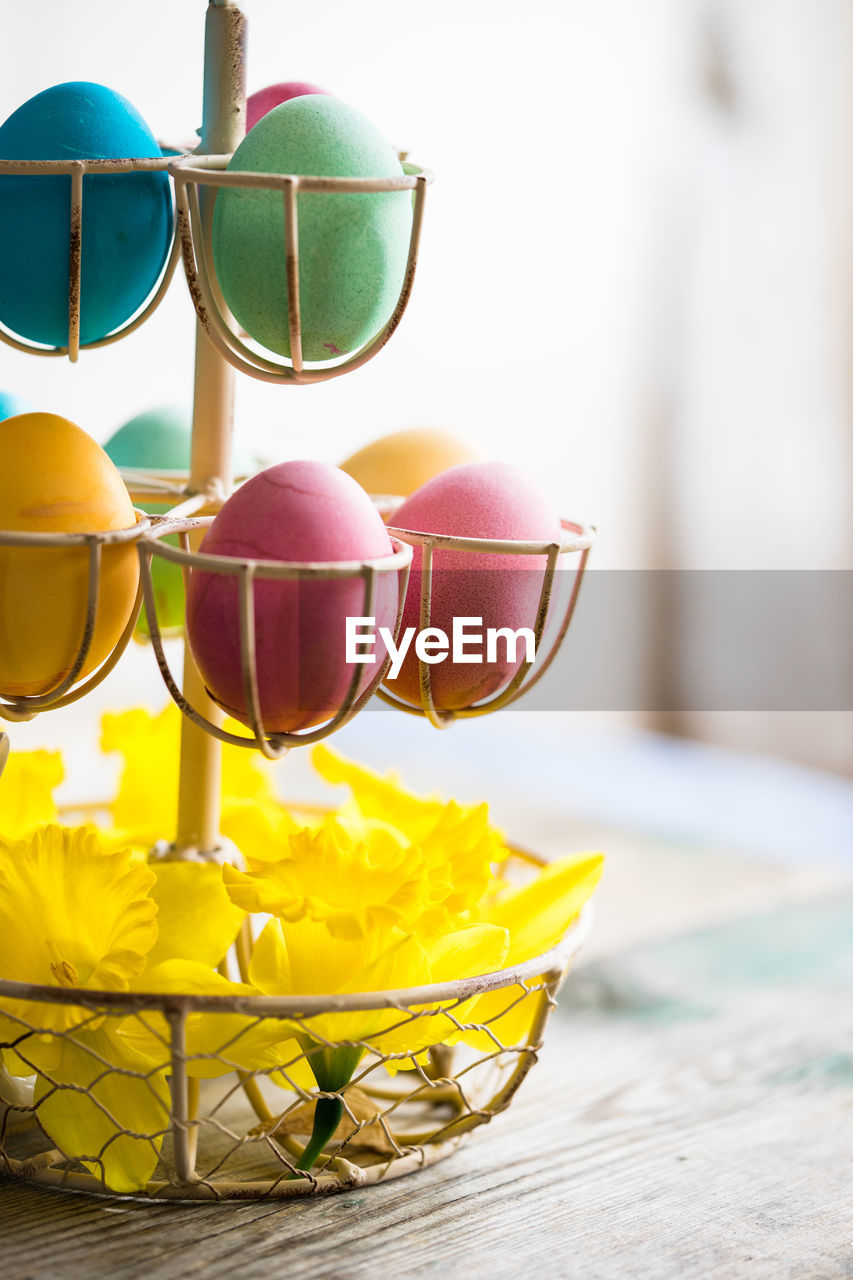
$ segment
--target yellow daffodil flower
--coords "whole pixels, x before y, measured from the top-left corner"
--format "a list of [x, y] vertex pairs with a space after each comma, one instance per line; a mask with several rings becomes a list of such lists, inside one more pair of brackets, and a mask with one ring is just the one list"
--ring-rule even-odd
[[[475, 976], [501, 968], [509, 943], [505, 929], [489, 924], [468, 926], [425, 942], [388, 924], [356, 937], [333, 937], [326, 924], [305, 920], [293, 924], [276, 918], [268, 922], [253, 950], [249, 977], [254, 987], [269, 995], [341, 995], [415, 987], [464, 975]], [[344, 1105], [340, 1095], [367, 1051], [409, 1060], [408, 1065], [429, 1046], [441, 1043], [466, 1015], [470, 1003], [450, 1002], [451, 1018], [438, 1003], [413, 1009], [385, 1008], [322, 1013], [292, 1021], [288, 1030], [303, 1051], [319, 1088], [331, 1096], [317, 1099], [313, 1134], [297, 1167], [309, 1169], [340, 1122]]]
[[[533, 880], [519, 888], [511, 888], [485, 900], [476, 913], [478, 920], [505, 928], [510, 940], [505, 965], [509, 968], [546, 953], [558, 944], [598, 884], [603, 868], [603, 854], [568, 855], [544, 867]], [[516, 986], [487, 993], [474, 1002], [468, 1020], [487, 1026], [490, 1031], [470, 1029], [451, 1037], [488, 1052], [496, 1050], [496, 1039], [507, 1046], [524, 1043], [534, 1016], [533, 1002]], [[541, 978], [526, 985], [535, 987]]]
[[[70, 828], [47, 826], [18, 841], [0, 840], [0, 972], [9, 980], [68, 989], [92, 991], [246, 994], [246, 986], [230, 983], [214, 971], [232, 941], [243, 917], [226, 896], [217, 867], [196, 863], [147, 865], [129, 849], [115, 851], [92, 827]], [[109, 1188], [121, 1191], [139, 1190], [151, 1178], [168, 1123], [170, 1057], [164, 1019], [159, 1014], [115, 1012], [92, 1001], [68, 1004], [6, 999], [0, 1004], [0, 1041], [7, 1069], [14, 1075], [37, 1075], [34, 1098], [41, 1125], [61, 1151], [100, 1174]], [[275, 1066], [269, 1044], [282, 1037], [279, 1027], [264, 1026], [258, 1035], [255, 1020], [193, 1014], [186, 1027], [189, 1074], [218, 1075], [235, 1067]]]
[[61, 755], [58, 751], [39, 750], [25, 751], [13, 751], [9, 754], [0, 782], [0, 835], [8, 839], [17, 839], [39, 825], [57, 822], [58, 810], [53, 795], [54, 790], [64, 779], [64, 770]]
[[[177, 820], [181, 714], [172, 702], [156, 715], [142, 709], [104, 714], [101, 723], [101, 749], [106, 753], [117, 752], [124, 758], [118, 788], [112, 807], [114, 825], [139, 847], [149, 847], [159, 839], [173, 838]], [[257, 754], [244, 748], [224, 745], [222, 760], [222, 789], [223, 813], [226, 817], [232, 805], [239, 809], [247, 804], [277, 806], [270, 768]]]
[[488, 811], [486, 804], [467, 807], [432, 797], [419, 797], [404, 789], [394, 774], [383, 777], [333, 751], [323, 742], [312, 748], [311, 761], [321, 777], [331, 784], [348, 786], [351, 793], [351, 801], [337, 810], [339, 820], [353, 823], [386, 825], [404, 834], [409, 843], [420, 843], [433, 831], [449, 807], [461, 815], [477, 814], [480, 819], [485, 819], [483, 837], [488, 841], [487, 862], [496, 863], [508, 856], [502, 833], [487, 823]]
[[[426, 832], [422, 847], [402, 842], [398, 833], [377, 825], [360, 840], [335, 820], [290, 837], [285, 856], [276, 862], [251, 860], [246, 873], [226, 865], [222, 874], [231, 899], [245, 910], [273, 914], [253, 949], [249, 973], [251, 985], [268, 995], [339, 995], [416, 987], [455, 977], [481, 975], [502, 967], [510, 942], [503, 926], [480, 922], [447, 929], [447, 912], [438, 910], [445, 901], [461, 907], [452, 876], [453, 841], [442, 847], [437, 835], [446, 811], [439, 806], [438, 821]], [[439, 1043], [458, 1026], [458, 1008], [449, 1019], [441, 1006], [426, 1006], [412, 1011], [388, 1008], [323, 1013], [291, 1023], [291, 1035], [302, 1047], [320, 1089], [334, 1095], [348, 1084], [365, 1051], [414, 1058], [427, 1047]], [[341, 1098], [318, 1099], [314, 1133], [300, 1165], [308, 1168], [341, 1118]], [[443, 924], [429, 934], [423, 927], [427, 920]]]

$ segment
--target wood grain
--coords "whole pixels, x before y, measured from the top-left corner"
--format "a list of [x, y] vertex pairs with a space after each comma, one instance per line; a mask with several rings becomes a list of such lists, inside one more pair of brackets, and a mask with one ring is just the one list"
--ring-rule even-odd
[[853, 1118], [853, 897], [847, 892], [677, 935], [596, 960], [580, 970], [565, 989], [541, 1059], [512, 1108], [445, 1163], [397, 1182], [318, 1201], [289, 1204], [176, 1205], [106, 1202], [2, 1183], [3, 1277], [159, 1277], [334, 1278], [482, 1277], [510, 1280], [526, 1275], [643, 1280], [709, 1276], [775, 1280], [849, 1276], [853, 1271], [851, 1122]]

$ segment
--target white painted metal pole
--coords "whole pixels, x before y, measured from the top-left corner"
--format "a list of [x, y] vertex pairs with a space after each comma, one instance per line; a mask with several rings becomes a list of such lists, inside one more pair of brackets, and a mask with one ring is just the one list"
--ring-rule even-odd
[[[211, 0], [206, 14], [205, 39], [203, 117], [200, 153], [221, 155], [231, 153], [245, 134], [245, 68], [246, 20], [238, 7], [227, 0]], [[215, 349], [197, 324], [190, 488], [219, 502], [228, 496], [232, 486], [233, 370]], [[221, 743], [185, 718], [182, 723], [178, 825], [176, 855], [212, 854], [219, 842]], [[189, 702], [217, 724], [223, 715], [208, 697], [187, 646], [185, 657], [183, 691]], [[202, 192], [203, 214], [209, 216], [215, 192]]]

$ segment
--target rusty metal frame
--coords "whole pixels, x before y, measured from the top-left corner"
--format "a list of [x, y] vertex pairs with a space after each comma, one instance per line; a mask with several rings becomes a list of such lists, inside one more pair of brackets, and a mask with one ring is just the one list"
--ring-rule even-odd
[[76, 362], [81, 349], [87, 350], [109, 345], [137, 329], [152, 314], [164, 297], [173, 276], [180, 253], [180, 244], [175, 230], [177, 219], [173, 214], [172, 241], [158, 282], [142, 310], [113, 332], [93, 342], [80, 344], [81, 275], [84, 190], [83, 179], [85, 175], [114, 174], [137, 172], [168, 172], [172, 156], [121, 159], [47, 160], [0, 160], [0, 182], [4, 175], [39, 177], [68, 175], [71, 186], [71, 195], [69, 221], [69, 338], [66, 347], [49, 347], [25, 340], [0, 323], [0, 341], [18, 350], [41, 356], [68, 356], [71, 362]]
[[[408, 714], [427, 717], [435, 728], [446, 728], [456, 720], [477, 717], [501, 709], [527, 693], [546, 673], [562, 643], [571, 622], [596, 530], [592, 525], [582, 525], [562, 520], [563, 535], [560, 542], [534, 542], [458, 537], [441, 534], [427, 534], [398, 528], [389, 522], [389, 532], [412, 546], [421, 548], [419, 628], [423, 631], [431, 626], [433, 560], [435, 551], [450, 550], [477, 555], [489, 554], [538, 556], [547, 558], [534, 629], [536, 657], [535, 663], [525, 660], [504, 688], [489, 698], [470, 707], [447, 711], [436, 708], [431, 682], [431, 664], [418, 661], [421, 706], [415, 706], [405, 701], [386, 687], [378, 688], [377, 695], [389, 705]], [[575, 570], [573, 587], [557, 632], [544, 656], [539, 656], [540, 644], [550, 615], [554, 578], [561, 556], [580, 552], [580, 558]]]
[[[220, 556], [190, 549], [190, 535], [207, 529], [214, 518], [176, 519], [172, 516], [151, 519], [159, 534], [156, 540], [141, 539], [138, 544], [141, 580], [151, 640], [158, 666], [171, 697], [189, 720], [224, 743], [259, 748], [268, 759], [278, 759], [294, 746], [311, 745], [334, 732], [357, 714], [373, 694], [390, 666], [390, 655], [379, 665], [364, 689], [358, 692], [364, 673], [360, 666], [356, 666], [345, 697], [333, 718], [317, 728], [289, 733], [266, 733], [259, 697], [255, 643], [254, 580], [324, 580], [359, 579], [364, 583], [364, 614], [370, 615], [379, 574], [394, 573], [398, 576], [398, 600], [395, 633], [400, 629], [412, 550], [406, 543], [392, 536], [394, 554], [372, 560], [325, 563], [302, 563]], [[156, 556], [177, 564], [184, 570], [185, 588], [194, 570], [236, 577], [239, 581], [240, 637], [243, 685], [253, 737], [234, 734], [215, 724], [189, 703], [170, 669], [156, 615], [156, 602], [151, 575], [151, 559]], [[169, 534], [178, 535], [181, 545], [175, 548], [159, 540]]]
[[11, 722], [30, 721], [40, 712], [62, 708], [84, 697], [100, 683], [116, 665], [128, 644], [140, 612], [144, 590], [140, 579], [129, 619], [115, 647], [101, 665], [80, 685], [74, 687], [89, 654], [96, 624], [100, 589], [100, 572], [104, 548], [133, 542], [140, 543], [144, 536], [151, 534], [149, 517], [143, 512], [136, 510], [137, 524], [125, 529], [97, 533], [63, 534], [0, 530], [0, 547], [15, 547], [39, 549], [82, 547], [88, 551], [88, 576], [86, 606], [83, 629], [76, 656], [68, 673], [54, 689], [39, 695], [4, 695], [0, 690], [0, 717]]
[[[178, 229], [187, 283], [199, 322], [216, 349], [236, 370], [266, 382], [303, 384], [321, 382], [348, 373], [368, 362], [387, 344], [399, 324], [410, 298], [416, 269], [426, 190], [434, 178], [430, 170], [420, 169], [396, 177], [376, 179], [273, 174], [252, 172], [230, 172], [225, 169], [231, 156], [197, 155], [178, 158], [169, 167], [175, 183]], [[376, 336], [341, 362], [304, 367], [302, 356], [299, 292], [299, 254], [297, 198], [299, 192], [333, 194], [357, 193], [372, 194], [399, 191], [414, 191], [412, 224], [407, 260], [401, 291], [391, 316]], [[235, 188], [278, 191], [284, 203], [284, 251], [286, 266], [286, 306], [292, 358], [272, 359], [259, 344], [250, 348], [224, 301], [213, 265], [211, 219], [203, 214], [198, 188]]]

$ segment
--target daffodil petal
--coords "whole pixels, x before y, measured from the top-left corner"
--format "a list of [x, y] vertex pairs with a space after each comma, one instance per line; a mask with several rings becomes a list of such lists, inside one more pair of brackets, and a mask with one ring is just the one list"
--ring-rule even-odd
[[511, 944], [506, 963], [513, 966], [546, 952], [557, 944], [594, 890], [603, 871], [603, 854], [570, 855], [551, 863], [530, 883], [499, 897], [480, 913], [483, 921], [499, 925], [509, 930]]
[[288, 994], [292, 992], [289, 954], [285, 944], [280, 921], [274, 919], [269, 921], [254, 944], [249, 969], [249, 981], [264, 994]]
[[[101, 750], [107, 753], [118, 752], [123, 758], [123, 765], [112, 809], [115, 826], [134, 834], [135, 839], [150, 846], [158, 839], [169, 838], [174, 834], [177, 819], [181, 714], [171, 701], [161, 712], [154, 714], [140, 708], [103, 715], [101, 723]], [[246, 749], [225, 745], [222, 759], [222, 795], [224, 809], [230, 797], [239, 800], [275, 801], [275, 790], [269, 765], [253, 757]]]
[[[39, 984], [125, 991], [132, 976], [141, 971], [157, 938], [156, 903], [148, 896], [155, 878], [145, 865], [135, 861], [127, 851], [111, 852], [104, 848], [94, 827], [71, 828], [43, 827], [18, 842], [0, 841], [0, 971], [6, 979]], [[92, 1016], [78, 1006], [10, 1002], [7, 1010], [35, 1026], [64, 1029]]]
[[37, 826], [56, 822], [59, 813], [52, 792], [63, 781], [64, 771], [61, 753], [42, 749], [31, 751], [12, 751], [7, 759], [0, 786], [0, 834], [9, 839], [18, 839]]
[[127, 1193], [142, 1190], [154, 1173], [169, 1115], [169, 1091], [162, 1071], [148, 1074], [135, 1055], [115, 1036], [115, 1029], [105, 1025], [96, 1032], [79, 1032], [58, 1042], [58, 1058], [49, 1076], [38, 1077], [34, 1096], [39, 1122], [50, 1139], [66, 1157], [76, 1159], [101, 1178], [110, 1190]]
[[235, 843], [245, 858], [258, 861], [278, 859], [286, 852], [290, 835], [300, 829], [300, 825], [280, 803], [269, 801], [228, 799], [223, 808], [221, 826], [223, 834]]
[[457, 929], [434, 940], [429, 947], [428, 952], [431, 982], [440, 983], [496, 972], [504, 965], [510, 946], [510, 937], [506, 928], [489, 923], [473, 925]]
[[223, 883], [222, 868], [214, 863], [154, 861], [149, 864], [157, 879], [150, 894], [158, 906], [158, 938], [148, 958], [148, 969], [169, 960], [187, 959], [212, 969], [218, 965], [234, 940], [245, 914], [230, 899]]
[[[202, 1078], [214, 1078], [233, 1070], [270, 1070], [280, 1066], [285, 1059], [281, 1047], [288, 1034], [286, 1026], [279, 1020], [225, 1012], [192, 1012], [186, 1017], [185, 1032], [188, 1075]], [[228, 996], [249, 996], [258, 994], [254, 988], [246, 984], [232, 982], [208, 967], [186, 960], [172, 960], [154, 967], [136, 982], [135, 989], [158, 994], [202, 994]], [[167, 1019], [158, 1010], [139, 1011], [122, 1022], [118, 1033], [122, 1041], [148, 1063], [171, 1069], [171, 1033]]]
[[[491, 925], [474, 925], [457, 930], [433, 940], [428, 950], [430, 982], [441, 983], [494, 972], [501, 968], [509, 947], [509, 938], [505, 929]], [[441, 1043], [458, 1032], [459, 1024], [466, 1021], [478, 997], [463, 1001], [450, 1001], [411, 1008], [411, 1016], [404, 1014], [372, 1040], [378, 1052], [416, 1054], [427, 1048]]]

